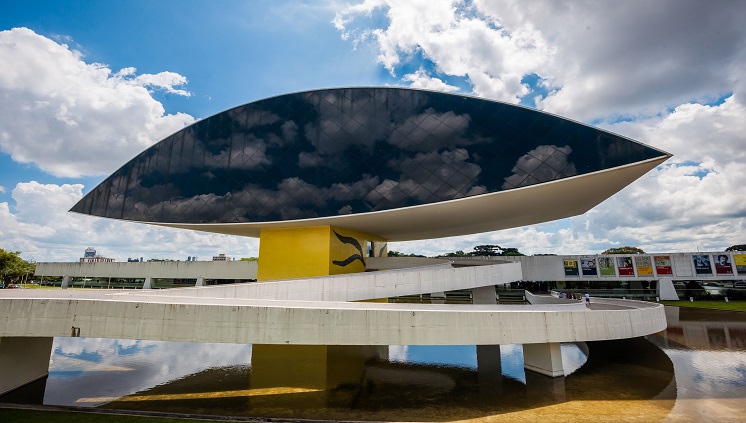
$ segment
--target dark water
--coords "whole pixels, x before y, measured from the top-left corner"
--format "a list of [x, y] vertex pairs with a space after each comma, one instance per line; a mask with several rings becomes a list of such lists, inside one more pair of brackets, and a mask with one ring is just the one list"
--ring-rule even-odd
[[83, 338], [55, 338], [50, 371], [42, 398], [45, 404], [221, 415], [348, 420], [443, 421], [465, 420], [486, 421], [585, 421], [746, 422], [746, 313], [689, 309], [667, 308], [668, 331], [645, 338], [561, 346], [566, 377], [553, 379], [524, 371], [521, 345], [502, 345], [499, 350], [470, 346], [313, 347], [279, 348], [283, 347], [138, 341]]

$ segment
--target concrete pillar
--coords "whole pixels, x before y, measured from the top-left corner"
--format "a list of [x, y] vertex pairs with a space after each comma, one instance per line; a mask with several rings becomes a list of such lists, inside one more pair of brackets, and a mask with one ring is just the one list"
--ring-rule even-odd
[[679, 299], [678, 295], [673, 285], [671, 278], [661, 278], [658, 283], [658, 291], [657, 296], [662, 300], [669, 300], [678, 301]]
[[496, 385], [500, 386], [502, 383], [502, 377], [501, 358], [500, 345], [476, 345], [477, 359], [477, 369], [479, 384], [482, 385]]
[[440, 292], [436, 292], [430, 293], [430, 297], [432, 305], [433, 304], [444, 304], [445, 302], [446, 296], [445, 292], [441, 291]]
[[313, 226], [309, 227], [274, 229], [262, 229], [260, 233], [259, 256], [257, 272], [257, 278], [259, 282], [361, 272], [366, 271], [367, 248], [370, 242], [386, 242], [383, 238], [374, 235], [343, 228], [328, 226]]
[[532, 404], [544, 404], [551, 403], [553, 404], [566, 402], [567, 399], [565, 381], [565, 377], [554, 377], [550, 378], [543, 375], [532, 372], [526, 372], [526, 384], [527, 400]]
[[496, 295], [496, 290], [494, 285], [471, 289], [472, 293], [473, 304], [497, 304]]
[[47, 376], [53, 339], [52, 337], [2, 337], [0, 341], [0, 395], [4, 394], [30, 383]]
[[205, 279], [202, 277], [198, 277], [196, 281], [195, 287], [196, 286], [205, 286]]
[[[477, 369], [480, 386], [491, 385], [502, 386], [502, 371], [501, 364], [500, 345], [476, 345], [477, 355]], [[497, 299], [495, 285], [480, 287], [472, 289], [472, 298], [473, 304], [492, 305], [497, 304]]]
[[152, 278], [150, 277], [146, 277], [143, 285], [142, 289], [152, 289]]
[[62, 281], [61, 288], [64, 289], [68, 288], [70, 281], [70, 276], [68, 275], [64, 275]]
[[540, 344], [523, 344], [524, 360], [524, 368], [548, 376], [555, 377], [564, 376], [564, 371], [562, 365], [562, 361], [560, 343], [544, 343]]

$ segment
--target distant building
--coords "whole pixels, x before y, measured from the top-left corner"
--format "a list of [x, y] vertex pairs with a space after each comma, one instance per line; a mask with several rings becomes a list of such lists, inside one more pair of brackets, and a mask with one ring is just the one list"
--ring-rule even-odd
[[223, 255], [222, 253], [217, 256], [213, 256], [212, 260], [215, 261], [231, 261], [232, 259], [224, 254]]
[[101, 262], [114, 262], [114, 258], [108, 258], [100, 256], [95, 256], [93, 257], [86, 257], [80, 258], [80, 263]]
[[84, 253], [84, 257], [80, 259], [80, 263], [99, 262], [113, 262], [115, 259], [98, 256], [96, 254], [96, 250], [92, 247], [87, 247]]

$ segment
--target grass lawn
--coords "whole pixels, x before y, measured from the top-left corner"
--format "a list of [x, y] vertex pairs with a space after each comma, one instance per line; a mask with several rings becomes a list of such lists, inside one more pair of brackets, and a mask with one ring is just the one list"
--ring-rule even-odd
[[722, 301], [696, 301], [692, 302], [688, 301], [660, 301], [659, 303], [670, 306], [689, 307], [712, 309], [717, 309], [739, 311], [746, 311], [746, 301], [732, 301], [728, 302]]
[[48, 411], [21, 409], [4, 409], [0, 408], [0, 420], [4, 423], [13, 423], [17, 422], [30, 423], [46, 423], [50, 422], [59, 423], [184, 423], [188, 422], [193, 423], [207, 422], [207, 420], [182, 419], [155, 417], [91, 413], [87, 412], [57, 411]]

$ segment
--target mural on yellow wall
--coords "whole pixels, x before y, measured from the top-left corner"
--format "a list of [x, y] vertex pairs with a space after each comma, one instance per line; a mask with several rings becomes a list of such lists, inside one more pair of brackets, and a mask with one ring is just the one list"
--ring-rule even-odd
[[336, 227], [330, 227], [330, 263], [329, 273], [333, 274], [363, 272], [366, 270], [366, 257], [376, 256], [376, 254], [386, 250], [386, 241], [381, 237], [367, 233]]
[[260, 248], [257, 280], [262, 281], [330, 275], [346, 273], [365, 272], [367, 256], [386, 253], [386, 241], [380, 237], [362, 232], [329, 226], [312, 227], [273, 229], [263, 229], [260, 234]]
[[345, 267], [357, 260], [361, 262], [364, 267], [365, 265], [365, 253], [361, 244], [358, 240], [353, 237], [344, 236], [339, 234], [336, 230], [332, 229], [332, 231], [339, 241], [344, 244], [348, 244], [355, 248], [356, 252], [343, 260], [332, 260], [333, 264], [338, 266]]

